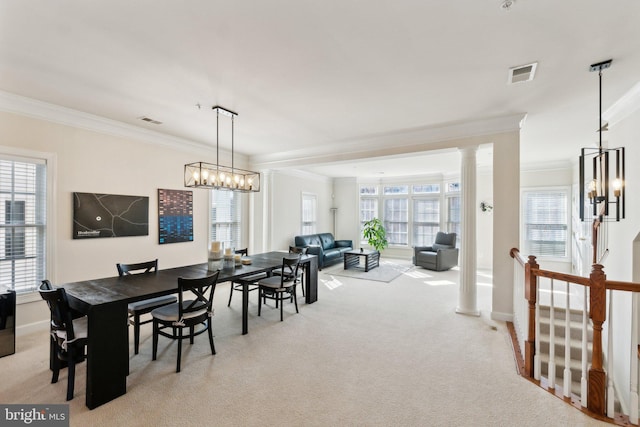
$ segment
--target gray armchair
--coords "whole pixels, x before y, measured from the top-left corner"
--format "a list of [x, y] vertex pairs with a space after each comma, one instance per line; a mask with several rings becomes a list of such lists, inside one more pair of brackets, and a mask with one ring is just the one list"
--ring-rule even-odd
[[437, 271], [442, 271], [450, 269], [458, 264], [458, 257], [459, 249], [455, 247], [456, 243], [456, 233], [450, 233], [438, 232], [436, 236], [436, 242], [431, 246], [420, 246], [414, 247], [414, 254], [413, 261], [414, 265]]

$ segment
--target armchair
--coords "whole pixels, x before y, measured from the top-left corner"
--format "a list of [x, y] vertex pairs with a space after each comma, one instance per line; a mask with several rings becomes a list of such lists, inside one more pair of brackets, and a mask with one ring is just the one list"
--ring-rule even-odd
[[459, 249], [455, 247], [456, 243], [456, 233], [451, 233], [437, 232], [435, 243], [431, 246], [418, 246], [414, 247], [413, 265], [420, 266], [431, 270], [440, 271], [448, 270], [458, 264], [458, 257]]

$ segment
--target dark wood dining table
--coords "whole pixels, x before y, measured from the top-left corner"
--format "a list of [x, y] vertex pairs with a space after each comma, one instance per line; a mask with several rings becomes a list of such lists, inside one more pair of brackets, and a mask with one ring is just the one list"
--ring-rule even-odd
[[[201, 277], [211, 273], [207, 263], [199, 264], [160, 270], [154, 273], [112, 277], [69, 283], [58, 285], [65, 288], [71, 308], [88, 316], [88, 326], [86, 392], [86, 406], [93, 409], [126, 393], [126, 379], [129, 369], [129, 347], [127, 313], [128, 303], [178, 292], [178, 277], [192, 278]], [[288, 253], [275, 251], [251, 256], [251, 264], [238, 267], [233, 270], [220, 270], [218, 283], [235, 280], [244, 276], [262, 272], [270, 273], [273, 269], [281, 267], [283, 258]], [[301, 262], [305, 269], [305, 301], [308, 305], [317, 301], [318, 264], [316, 255], [303, 255]], [[248, 302], [249, 286], [246, 282], [243, 286], [242, 305], [242, 334], [248, 334]]]

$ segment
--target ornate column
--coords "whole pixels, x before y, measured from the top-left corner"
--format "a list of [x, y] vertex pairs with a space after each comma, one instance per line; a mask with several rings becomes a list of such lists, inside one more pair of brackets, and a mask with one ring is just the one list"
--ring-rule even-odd
[[477, 181], [476, 170], [476, 158], [477, 146], [459, 148], [461, 155], [461, 247], [460, 274], [460, 283], [458, 300], [457, 313], [477, 316], [481, 313], [477, 308], [477, 258], [476, 235], [476, 185]]

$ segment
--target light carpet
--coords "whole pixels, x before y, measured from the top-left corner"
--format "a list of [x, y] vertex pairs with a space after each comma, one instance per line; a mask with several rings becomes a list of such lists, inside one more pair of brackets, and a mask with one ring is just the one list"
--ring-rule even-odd
[[[394, 279], [393, 285], [319, 273], [318, 302], [306, 306], [300, 296], [300, 314], [287, 302], [283, 322], [279, 322], [279, 310], [266, 307], [258, 318], [255, 292], [250, 297], [249, 335], [241, 335], [241, 300], [239, 292], [227, 308], [229, 286], [226, 282], [216, 289], [214, 327], [217, 355], [211, 356], [206, 334], [196, 338], [194, 345], [185, 345], [181, 373], [175, 374], [176, 343], [161, 339], [157, 361], [151, 361], [151, 325], [143, 325], [139, 355], [134, 355], [132, 342], [126, 394], [90, 412], [84, 404], [86, 363], [78, 366], [75, 398], [70, 403], [70, 426], [172, 426], [541, 426], [604, 426], [517, 375], [505, 324], [490, 320], [491, 294], [491, 274], [478, 275], [478, 305], [483, 315], [472, 317], [455, 314], [459, 273], [415, 269]], [[50, 384], [47, 331], [17, 337], [17, 353], [0, 359], [0, 400], [4, 403], [65, 403], [66, 371], [61, 372], [58, 384]]]
[[404, 273], [410, 270], [412, 266], [386, 260], [381, 260], [378, 267], [373, 268], [367, 272], [364, 271], [364, 267], [352, 268], [345, 270], [342, 264], [328, 268], [323, 270], [323, 273], [334, 276], [349, 277], [357, 279], [382, 282], [389, 283]]

